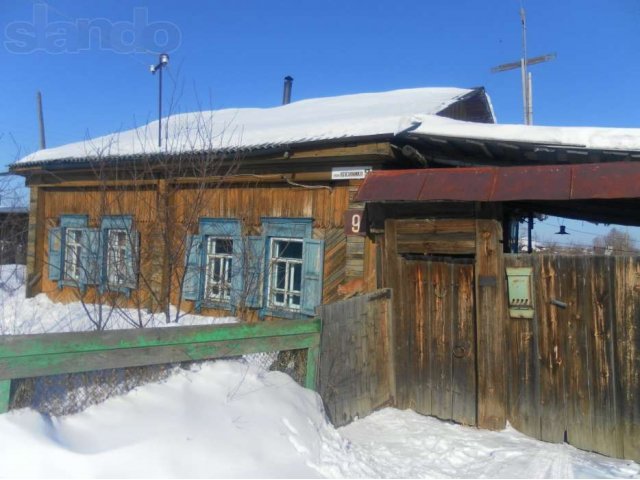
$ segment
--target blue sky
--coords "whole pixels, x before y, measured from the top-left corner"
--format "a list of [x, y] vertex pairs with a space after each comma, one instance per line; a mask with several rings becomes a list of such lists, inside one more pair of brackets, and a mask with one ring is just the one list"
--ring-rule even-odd
[[[129, 0], [107, 2], [3, 0], [0, 10], [0, 66], [0, 151], [4, 166], [38, 147], [35, 91], [43, 92], [48, 146], [54, 146], [138, 125], [156, 117], [157, 81], [147, 70], [165, 44], [170, 49], [171, 61], [167, 78], [167, 105], [172, 91], [177, 92], [174, 103], [183, 111], [214, 107], [274, 106], [280, 103], [284, 75], [294, 76], [293, 99], [424, 86], [486, 86], [500, 123], [522, 123], [522, 107], [519, 71], [490, 74], [490, 67], [520, 58], [519, 0], [370, 0], [366, 1], [222, 0], [192, 2]], [[534, 124], [640, 127], [640, 60], [640, 3], [636, 0], [524, 0], [528, 21], [529, 57], [557, 51], [557, 60], [533, 67]], [[83, 44], [86, 21], [123, 29], [123, 42], [117, 43], [104, 32], [101, 46], [94, 35], [93, 43]], [[159, 35], [155, 40], [147, 34], [155, 31]], [[60, 28], [56, 42], [50, 37]], [[148, 49], [127, 54], [136, 47]]]

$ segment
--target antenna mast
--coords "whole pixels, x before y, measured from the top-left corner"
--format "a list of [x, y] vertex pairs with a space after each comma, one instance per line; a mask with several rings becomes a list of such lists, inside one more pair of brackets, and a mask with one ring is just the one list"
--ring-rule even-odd
[[497, 73], [514, 69], [520, 68], [521, 72], [522, 93], [523, 103], [523, 112], [524, 124], [529, 125], [533, 125], [532, 86], [532, 77], [531, 72], [528, 72], [528, 66], [553, 60], [557, 57], [557, 53], [551, 53], [537, 57], [527, 58], [527, 41], [526, 36], [527, 32], [526, 21], [526, 13], [522, 5], [519, 12], [520, 14], [522, 33], [522, 55], [519, 61], [504, 64], [491, 68], [491, 73]]
[[530, 93], [530, 79], [527, 74], [527, 53], [526, 30], [526, 14], [524, 9], [521, 5], [520, 13], [522, 32], [522, 55], [520, 60], [521, 64], [522, 89], [523, 97], [523, 101], [524, 123], [529, 126], [532, 122], [531, 116]]

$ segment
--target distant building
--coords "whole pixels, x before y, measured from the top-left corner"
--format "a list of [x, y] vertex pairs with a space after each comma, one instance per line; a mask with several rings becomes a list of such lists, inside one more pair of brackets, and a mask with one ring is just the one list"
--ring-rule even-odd
[[0, 207], [0, 264], [26, 264], [26, 259], [28, 224], [28, 217], [29, 215], [27, 207]]

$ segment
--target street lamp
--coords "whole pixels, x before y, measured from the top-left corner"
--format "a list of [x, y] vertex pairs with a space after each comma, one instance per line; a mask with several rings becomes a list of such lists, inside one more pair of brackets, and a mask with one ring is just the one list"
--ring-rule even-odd
[[162, 128], [161, 130], [162, 107], [162, 70], [169, 62], [169, 55], [165, 53], [161, 53], [159, 56], [159, 63], [156, 65], [150, 65], [150, 72], [155, 75], [156, 72], [159, 72], [159, 87], [158, 110], [158, 146], [161, 147], [161, 136]]

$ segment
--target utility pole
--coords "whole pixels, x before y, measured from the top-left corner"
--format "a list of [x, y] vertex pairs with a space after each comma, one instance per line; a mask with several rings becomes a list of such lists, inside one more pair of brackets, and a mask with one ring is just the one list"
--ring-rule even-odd
[[520, 13], [522, 36], [522, 55], [519, 61], [512, 62], [504, 64], [491, 68], [491, 73], [497, 73], [514, 69], [521, 68], [521, 76], [523, 103], [523, 110], [524, 124], [529, 125], [533, 125], [532, 78], [531, 74], [528, 70], [528, 66], [553, 60], [557, 57], [556, 53], [551, 53], [540, 56], [529, 58], [527, 57], [526, 22], [526, 14], [524, 8], [520, 7]]
[[45, 131], [44, 124], [43, 112], [42, 101], [42, 96], [40, 91], [37, 91], [36, 97], [37, 105], [38, 122], [39, 126], [39, 131], [40, 149], [46, 149]]
[[165, 53], [159, 54], [159, 63], [156, 65], [150, 65], [150, 72], [155, 75], [157, 71], [159, 74], [159, 83], [158, 106], [158, 147], [161, 147], [162, 139], [162, 75], [163, 67], [167, 66], [169, 62], [169, 55]]

